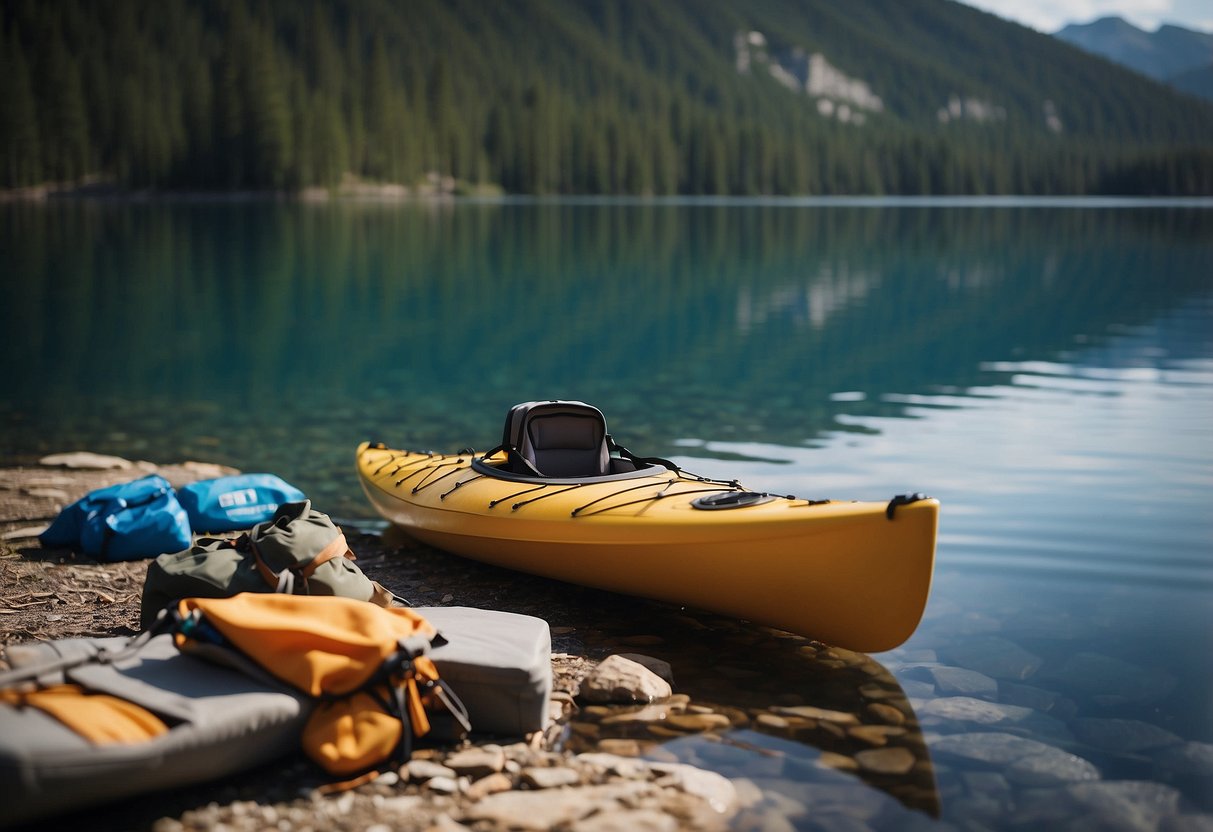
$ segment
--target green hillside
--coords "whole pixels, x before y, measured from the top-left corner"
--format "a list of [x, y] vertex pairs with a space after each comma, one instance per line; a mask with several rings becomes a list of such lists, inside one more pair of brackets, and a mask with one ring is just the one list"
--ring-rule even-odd
[[491, 183], [518, 194], [694, 194], [1213, 193], [1213, 108], [1058, 41], [948, 0], [597, 0], [348, 0], [4, 0], [0, 10], [0, 188], [100, 175], [132, 188], [285, 189], [337, 185], [344, 175], [414, 185], [433, 173], [465, 183]]

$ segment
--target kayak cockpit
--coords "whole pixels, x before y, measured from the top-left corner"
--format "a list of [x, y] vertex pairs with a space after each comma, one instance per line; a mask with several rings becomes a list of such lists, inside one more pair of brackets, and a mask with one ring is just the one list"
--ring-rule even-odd
[[[671, 461], [655, 457], [638, 457], [615, 442], [607, 430], [605, 417], [597, 408], [579, 401], [548, 400], [522, 403], [511, 408], [505, 420], [502, 444], [483, 455], [473, 457], [469, 466], [478, 474], [503, 480], [539, 485], [575, 486], [641, 479], [655, 479], [654, 483], [623, 488], [628, 492], [651, 485], [661, 490], [633, 502], [653, 501], [686, 494], [665, 490], [675, 483], [709, 485], [703, 496], [691, 501], [691, 508], [713, 511], [761, 505], [777, 498], [772, 495], [747, 491], [734, 481], [719, 481], [684, 473]], [[586, 506], [573, 512], [573, 517], [582, 514]], [[591, 506], [605, 498], [599, 497]]]
[[592, 476], [550, 477], [528, 473], [518, 473], [510, 468], [505, 457], [499, 454], [473, 457], [470, 468], [480, 474], [508, 481], [557, 485], [588, 484], [658, 476], [670, 470], [656, 463], [638, 467], [626, 460], [628, 467], [621, 465], [618, 469], [606, 474]]
[[599, 409], [580, 401], [547, 400], [526, 402], [513, 406], [506, 416], [501, 445], [473, 460], [472, 466], [478, 473], [507, 480], [561, 484], [598, 482], [658, 475], [667, 470], [678, 471], [677, 466], [667, 460], [656, 458], [640, 458], [615, 443], [608, 431], [605, 417]]

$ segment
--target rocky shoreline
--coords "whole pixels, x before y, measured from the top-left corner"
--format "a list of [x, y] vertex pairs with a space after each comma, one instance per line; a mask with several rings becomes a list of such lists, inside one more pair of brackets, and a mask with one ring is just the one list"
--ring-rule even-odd
[[96, 199], [138, 202], [156, 200], [222, 202], [235, 202], [266, 199], [307, 203], [338, 201], [355, 202], [391, 202], [443, 200], [457, 197], [498, 198], [505, 196], [504, 188], [491, 183], [474, 183], [431, 171], [414, 183], [386, 182], [366, 179], [347, 172], [338, 183], [330, 187], [312, 186], [295, 191], [281, 190], [177, 190], [137, 189], [121, 185], [113, 179], [97, 175], [87, 176], [77, 181], [47, 182], [21, 187], [0, 189], [0, 202], [43, 202], [56, 199]]
[[[532, 614], [549, 620], [553, 635], [553, 695], [548, 729], [521, 738], [477, 738], [453, 748], [420, 748], [407, 764], [349, 792], [327, 793], [325, 778], [305, 760], [295, 759], [219, 783], [202, 784], [172, 795], [152, 795], [85, 812], [91, 828], [216, 829], [484, 829], [671, 830], [675, 829], [780, 828], [782, 808], [752, 782], [723, 776], [685, 761], [729, 744], [724, 732], [755, 727], [793, 740], [811, 735], [839, 749], [802, 764], [818, 767], [827, 776], [846, 771], [902, 789], [902, 799], [931, 811], [937, 807], [922, 737], [912, 730], [913, 712], [890, 675], [868, 658], [779, 633], [727, 622], [719, 635], [738, 641], [783, 643], [806, 667], [831, 677], [840, 703], [850, 701], [865, 684], [872, 699], [861, 714], [824, 708], [791, 694], [781, 706], [748, 709], [711, 703], [711, 687], [722, 683], [725, 702], [757, 671], [737, 666], [710, 680], [704, 697], [679, 691], [670, 664], [643, 651], [661, 653], [666, 646], [656, 614], [668, 615], [669, 608], [502, 571], [437, 553], [395, 536], [347, 531], [363, 571], [419, 606], [457, 604]], [[138, 605], [146, 562], [97, 563], [65, 551], [42, 551], [34, 537], [67, 504], [93, 489], [157, 472], [176, 485], [235, 471], [196, 461], [166, 466], [87, 454], [48, 457], [38, 466], [0, 470], [0, 646], [62, 636], [131, 636], [138, 630]], [[675, 609], [683, 629], [704, 634], [715, 623]], [[615, 623], [649, 620], [655, 629], [618, 635], [605, 631]], [[691, 742], [676, 753], [662, 748], [669, 741]], [[782, 762], [784, 752], [767, 752]]]
[[[615, 829], [857, 830], [934, 828], [946, 803], [944, 828], [983, 830], [1052, 827], [1178, 832], [1213, 829], [1213, 743], [1174, 729], [1164, 706], [1179, 689], [1170, 674], [1103, 653], [1089, 630], [1048, 606], [1002, 609], [953, 597], [933, 601], [913, 645], [875, 659], [741, 621], [526, 576], [440, 553], [370, 524], [344, 526], [363, 572], [419, 606], [462, 605], [534, 615], [549, 621], [553, 639], [551, 724], [529, 737], [477, 737], [456, 747], [418, 748], [410, 761], [349, 792], [330, 793], [325, 776], [300, 756], [220, 781], [103, 806], [56, 821], [101, 830], [269, 829], [304, 830]], [[92, 489], [156, 471], [176, 484], [231, 472], [198, 462], [163, 466], [84, 456], [0, 471], [0, 647], [47, 637], [134, 635], [146, 562], [104, 564], [40, 548], [33, 537], [64, 505]]]

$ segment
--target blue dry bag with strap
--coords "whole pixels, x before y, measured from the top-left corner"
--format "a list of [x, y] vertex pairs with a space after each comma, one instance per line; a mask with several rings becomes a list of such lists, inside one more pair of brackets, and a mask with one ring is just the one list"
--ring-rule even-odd
[[188, 516], [193, 529], [200, 532], [223, 532], [250, 528], [273, 517], [279, 505], [306, 500], [303, 492], [275, 475], [269, 474], [242, 474], [195, 482], [185, 486], [179, 490], [178, 497]]
[[49, 528], [38, 537], [42, 545], [48, 547], [70, 547], [102, 561], [118, 561], [153, 557], [188, 547], [192, 538], [189, 520], [170, 483], [159, 475], [150, 475], [137, 480], [93, 491], [63, 510]]

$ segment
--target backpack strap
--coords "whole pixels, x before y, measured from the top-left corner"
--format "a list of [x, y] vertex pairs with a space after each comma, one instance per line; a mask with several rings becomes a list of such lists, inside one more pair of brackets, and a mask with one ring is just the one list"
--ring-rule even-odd
[[339, 557], [345, 557], [354, 560], [353, 554], [343, 533], [339, 531], [337, 535], [321, 552], [316, 555], [308, 565], [297, 571], [306, 579], [312, 575], [322, 564]]
[[129, 639], [118, 649], [90, 647], [78, 653], [11, 668], [0, 674], [0, 688], [7, 688], [21, 683], [38, 682], [40, 677], [61, 673], [86, 664], [109, 664], [135, 656], [153, 637], [169, 630], [174, 623], [162, 612], [153, 626], [147, 630]]
[[338, 532], [337, 536], [308, 563], [300, 567], [288, 567], [276, 574], [263, 558], [255, 541], [247, 533], [234, 542], [234, 548], [250, 551], [253, 555], [258, 572], [273, 591], [281, 593], [293, 594], [294, 586], [294, 579], [297, 574], [306, 581], [322, 564], [339, 557], [348, 557], [353, 560], [352, 552], [343, 533]]

